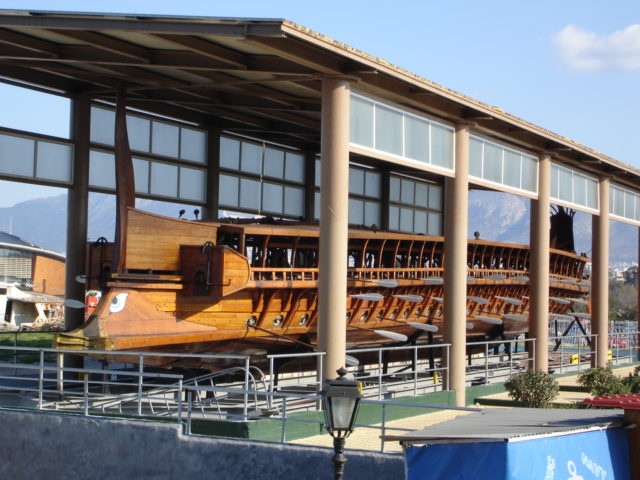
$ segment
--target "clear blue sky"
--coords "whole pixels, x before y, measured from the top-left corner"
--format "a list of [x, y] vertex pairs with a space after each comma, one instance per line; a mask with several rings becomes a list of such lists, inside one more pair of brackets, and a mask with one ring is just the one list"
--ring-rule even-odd
[[[638, 116], [640, 109], [640, 0], [597, 1], [593, 0], [464, 0], [456, 2], [432, 1], [329, 0], [317, 1], [246, 1], [192, 0], [184, 2], [144, 1], [8, 0], [0, 8], [13, 9], [109, 12], [223, 17], [286, 18], [462, 93], [581, 143], [623, 162], [640, 168], [640, 134]], [[0, 87], [3, 108], [0, 112], [0, 125], [31, 129], [61, 135], [67, 131], [67, 119], [58, 115], [54, 121], [50, 112], [64, 110], [59, 101], [31, 108], [13, 92]], [[0, 187], [0, 206], [7, 205], [9, 191], [5, 184]]]

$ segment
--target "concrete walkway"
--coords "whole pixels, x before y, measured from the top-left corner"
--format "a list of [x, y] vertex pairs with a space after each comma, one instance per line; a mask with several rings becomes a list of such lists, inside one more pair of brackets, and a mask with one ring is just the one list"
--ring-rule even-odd
[[[393, 421], [387, 423], [387, 434], [403, 432], [396, 430], [390, 428], [401, 428], [416, 430], [450, 420], [459, 416], [471, 414], [471, 412], [452, 410], [442, 410], [440, 411]], [[352, 449], [375, 451], [380, 451], [381, 447], [380, 435], [382, 434], [379, 424], [372, 426], [377, 428], [358, 427], [346, 441], [347, 448]], [[554, 402], [568, 404], [579, 403], [590, 396], [588, 393], [576, 391], [561, 391]], [[333, 447], [332, 439], [328, 434], [324, 434], [297, 440], [290, 443], [316, 446]], [[578, 386], [577, 375], [559, 377], [558, 381], [561, 386]], [[402, 448], [398, 442], [385, 442], [384, 451], [389, 453], [401, 452]], [[613, 369], [617, 376], [626, 376], [635, 370], [636, 365]], [[510, 400], [507, 392], [489, 395], [481, 398], [504, 400]], [[481, 406], [474, 406], [474, 408], [484, 408]]]

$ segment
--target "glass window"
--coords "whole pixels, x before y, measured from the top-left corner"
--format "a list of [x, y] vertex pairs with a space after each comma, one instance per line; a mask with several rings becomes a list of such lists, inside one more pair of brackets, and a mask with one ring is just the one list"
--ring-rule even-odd
[[149, 186], [149, 162], [146, 160], [138, 158], [133, 158], [133, 165], [135, 185], [135, 189], [136, 193], [148, 194]]
[[152, 153], [164, 156], [178, 158], [179, 154], [179, 127], [165, 123], [153, 121], [152, 124]]
[[624, 208], [625, 204], [624, 193], [623, 191], [618, 189], [612, 188], [611, 190], [614, 194], [614, 214], [618, 216], [624, 217]]
[[364, 204], [364, 225], [370, 227], [374, 225], [380, 226], [380, 205], [378, 202], [374, 202], [366, 201]]
[[375, 127], [375, 148], [382, 151], [398, 155], [402, 155], [403, 143], [402, 139], [403, 127], [403, 114], [397, 111], [380, 105], [376, 105], [375, 112], [376, 116]]
[[10, 175], [15, 175], [27, 177], [34, 177], [35, 141], [31, 139], [9, 135], [0, 134], [0, 172]]
[[389, 211], [389, 226], [390, 230], [398, 231], [400, 230], [399, 225], [400, 215], [400, 211], [399, 207], [394, 206], [390, 206]]
[[551, 190], [550, 194], [551, 198], [559, 198], [559, 169], [556, 165], [552, 165], [551, 170]]
[[360, 195], [364, 195], [364, 182], [365, 174], [364, 170], [357, 168], [350, 167], [349, 172], [349, 193]]
[[401, 180], [397, 177], [391, 177], [390, 182], [390, 200], [393, 202], [400, 202], [400, 184]]
[[151, 121], [145, 118], [129, 115], [126, 116], [127, 123], [127, 128], [129, 143], [131, 150], [145, 152], [149, 152], [150, 148], [150, 133]]
[[477, 138], [471, 137], [469, 147], [469, 173], [470, 175], [478, 178], [482, 178], [482, 169], [483, 147], [483, 142]]
[[157, 162], [151, 162], [150, 183], [150, 193], [156, 195], [168, 197], [177, 197], [178, 191], [178, 166]]
[[364, 203], [362, 200], [350, 198], [348, 205], [348, 218], [349, 224], [356, 225], [362, 225], [364, 220]]
[[319, 220], [320, 218], [321, 203], [321, 199], [320, 192], [314, 192], [314, 219]]
[[400, 208], [400, 230], [406, 232], [413, 232], [413, 213], [414, 213], [413, 209], [407, 208]]
[[508, 150], [504, 150], [504, 184], [516, 188], [520, 188], [521, 168], [521, 155], [517, 153]]
[[221, 205], [233, 207], [239, 207], [239, 179], [238, 177], [221, 174], [219, 181], [219, 201]]
[[192, 200], [204, 203], [206, 195], [205, 189], [206, 179], [206, 175], [204, 170], [194, 168], [180, 167], [180, 198], [187, 200]]
[[263, 149], [261, 145], [257, 145], [252, 143], [242, 142], [241, 147], [241, 163], [240, 170], [250, 173], [258, 174], [262, 174], [262, 155]]
[[572, 202], [573, 201], [572, 190], [572, 175], [571, 171], [564, 169], [559, 169], [559, 199], [565, 201]]
[[240, 142], [236, 140], [225, 137], [220, 137], [220, 163], [221, 167], [236, 170], [240, 170], [240, 165], [239, 161], [240, 157]]
[[373, 147], [373, 103], [365, 99], [352, 95], [350, 103], [350, 141], [356, 144], [368, 147]]
[[586, 178], [580, 175], [574, 175], [573, 180], [573, 186], [574, 190], [573, 197], [573, 202], [580, 205], [586, 205], [587, 201], [586, 182]]
[[635, 219], [636, 221], [640, 221], [640, 196], [635, 195]]
[[413, 116], [405, 115], [405, 156], [411, 159], [429, 163], [429, 123], [426, 121]]
[[428, 185], [423, 183], [416, 183], [415, 188], [415, 200], [414, 202], [416, 206], [421, 207], [427, 207], [429, 202], [428, 197]]
[[314, 183], [315, 187], [320, 187], [321, 181], [321, 161], [322, 160], [318, 159], [315, 162], [315, 172]]
[[115, 127], [115, 112], [103, 108], [91, 107], [90, 134], [90, 140], [93, 142], [109, 145], [114, 145]]
[[380, 198], [381, 194], [381, 185], [380, 174], [374, 171], [370, 171], [366, 170], [365, 173], [365, 181], [364, 194], [369, 197]]
[[270, 148], [266, 148], [264, 152], [264, 175], [269, 177], [282, 179], [284, 176], [285, 156], [285, 152], [283, 151]]
[[413, 205], [414, 203], [415, 196], [414, 194], [415, 182], [408, 180], [401, 180], [401, 197], [400, 199], [401, 203]]
[[202, 164], [206, 164], [207, 138], [206, 132], [185, 128], [181, 128], [180, 154], [180, 158], [187, 161], [191, 161]]
[[438, 236], [442, 235], [442, 215], [438, 213], [428, 212], [428, 230], [427, 235], [433, 235]]
[[36, 176], [41, 179], [65, 182], [71, 182], [72, 178], [72, 148], [68, 145], [43, 141], [38, 141], [37, 146], [38, 151], [37, 156], [37, 171]]
[[631, 219], [635, 219], [635, 195], [629, 192], [625, 192], [625, 203], [624, 212], [625, 218]]
[[442, 187], [435, 185], [429, 185], [429, 195], [428, 208], [435, 210], [442, 210]]
[[538, 179], [538, 175], [537, 166], [538, 162], [535, 158], [524, 155], [522, 157], [522, 164], [521, 187], [524, 190], [536, 193], [538, 190], [537, 186]]
[[304, 216], [304, 189], [292, 187], [284, 187], [284, 213], [287, 215], [297, 216], [300, 217]]
[[498, 183], [502, 183], [502, 149], [494, 145], [485, 142], [484, 147], [483, 179]]
[[599, 209], [598, 194], [598, 182], [590, 178], [586, 178], [587, 198], [587, 207], [595, 209]]
[[115, 189], [115, 158], [114, 154], [92, 150], [90, 151], [89, 186], [112, 189]]
[[286, 152], [285, 157], [286, 162], [285, 167], [285, 178], [286, 180], [300, 183], [304, 183], [305, 169], [305, 157], [302, 155], [289, 152]]
[[262, 210], [266, 212], [277, 213], [281, 214], [283, 211], [283, 201], [284, 187], [280, 185], [265, 182], [263, 183], [262, 196]]
[[240, 207], [252, 210], [258, 211], [260, 210], [261, 194], [261, 186], [259, 181], [252, 180], [242, 178], [244, 179], [240, 179]]
[[450, 130], [431, 123], [431, 164], [450, 169], [453, 169], [453, 132]]
[[427, 211], [420, 211], [416, 210], [414, 216], [414, 224], [413, 231], [414, 233], [425, 234], [427, 233]]

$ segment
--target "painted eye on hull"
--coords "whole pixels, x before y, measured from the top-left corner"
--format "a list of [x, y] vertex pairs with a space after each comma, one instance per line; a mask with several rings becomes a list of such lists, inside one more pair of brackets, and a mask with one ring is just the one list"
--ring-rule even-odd
[[127, 297], [129, 293], [119, 293], [111, 300], [110, 309], [110, 313], [118, 313], [122, 311], [125, 307]]

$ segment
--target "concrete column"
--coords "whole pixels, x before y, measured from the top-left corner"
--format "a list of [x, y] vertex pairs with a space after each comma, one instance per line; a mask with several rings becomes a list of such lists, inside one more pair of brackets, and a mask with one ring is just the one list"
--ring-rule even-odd
[[536, 339], [535, 348], [528, 351], [535, 356], [533, 368], [537, 371], [548, 372], [548, 345], [549, 305], [549, 270], [550, 248], [550, 189], [551, 163], [550, 154], [543, 153], [539, 156], [538, 171], [538, 199], [531, 202], [530, 233], [530, 257], [529, 261], [530, 279], [529, 332], [530, 336]]
[[219, 189], [220, 167], [220, 130], [216, 128], [210, 128], [207, 133], [207, 173], [206, 196], [206, 206], [205, 211], [202, 216], [203, 219], [214, 221], [219, 218]]
[[319, 283], [319, 305], [318, 350], [326, 352], [322, 375], [324, 379], [337, 377], [336, 370], [345, 365], [346, 331], [347, 254], [348, 228], [349, 122], [350, 87], [346, 79], [335, 77], [324, 77], [322, 87], [322, 115], [321, 154], [322, 160], [321, 185]]
[[445, 329], [445, 342], [451, 344], [449, 363], [449, 382], [448, 389], [455, 391], [456, 405], [465, 406], [465, 377], [467, 304], [466, 300], [468, 271], [467, 263], [468, 189], [469, 155], [469, 138], [470, 124], [458, 124], [455, 130], [455, 177], [445, 179], [445, 216], [444, 231], [445, 235], [444, 258], [444, 304], [443, 309]]
[[[85, 274], [85, 256], [87, 241], [88, 219], [88, 195], [90, 140], [90, 100], [88, 96], [80, 94], [72, 99], [71, 131], [74, 144], [73, 185], [68, 189], [67, 214], [66, 259], [65, 276], [65, 298], [77, 300], [84, 302], [85, 294], [85, 286], [75, 280], [77, 276]], [[71, 330], [80, 326], [84, 321], [84, 310], [65, 307], [65, 330]]]
[[592, 229], [592, 291], [591, 295], [592, 307], [592, 333], [598, 335], [597, 342], [598, 346], [596, 356], [595, 366], [605, 368], [607, 363], [608, 341], [609, 280], [609, 178], [601, 177], [599, 181], [599, 214], [592, 217], [593, 224]]

